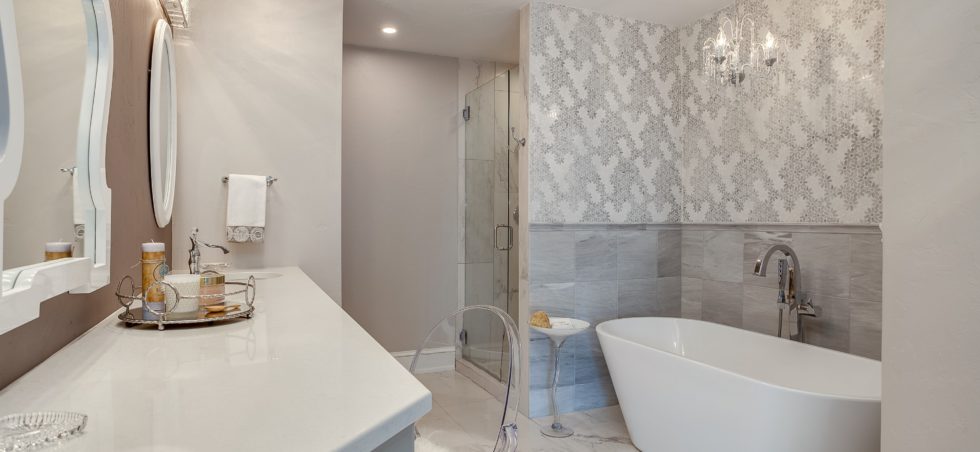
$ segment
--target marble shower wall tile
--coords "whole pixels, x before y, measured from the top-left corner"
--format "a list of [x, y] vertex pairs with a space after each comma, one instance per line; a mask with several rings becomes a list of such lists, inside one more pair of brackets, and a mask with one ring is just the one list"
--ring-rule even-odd
[[[561, 406], [562, 410], [581, 410], [617, 404], [607, 368], [595, 330], [596, 325], [608, 320], [637, 316], [682, 316], [681, 234], [679, 229], [640, 225], [601, 225], [534, 225], [530, 232], [530, 299], [531, 311], [543, 310], [553, 317], [574, 317], [590, 322], [590, 329], [572, 338], [563, 346], [559, 387], [570, 398], [569, 406]], [[543, 334], [531, 333], [530, 368], [532, 391], [544, 390], [551, 381], [553, 353]], [[536, 405], [549, 402], [546, 396], [531, 397], [531, 413], [546, 413], [549, 408]]]
[[[805, 318], [807, 343], [876, 359], [880, 358], [881, 328], [881, 233], [875, 228], [814, 225], [718, 225], [683, 226], [683, 271], [681, 299], [681, 317], [711, 321], [770, 335], [777, 335], [779, 321], [777, 308], [778, 278], [776, 263], [783, 253], [774, 254], [768, 267], [767, 278], [753, 275], [754, 265], [758, 255], [776, 243], [790, 245], [798, 254], [803, 272], [803, 289], [823, 311], [819, 318]], [[783, 323], [783, 337], [788, 337], [791, 327], [795, 334], [796, 324], [786, 314]]]

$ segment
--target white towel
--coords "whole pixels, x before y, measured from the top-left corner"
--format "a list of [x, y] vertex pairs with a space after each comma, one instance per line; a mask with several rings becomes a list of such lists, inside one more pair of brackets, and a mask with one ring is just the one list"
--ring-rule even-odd
[[266, 216], [266, 208], [267, 176], [230, 174], [228, 182], [228, 199], [226, 229], [226, 241], [239, 243], [258, 242], [263, 241]]

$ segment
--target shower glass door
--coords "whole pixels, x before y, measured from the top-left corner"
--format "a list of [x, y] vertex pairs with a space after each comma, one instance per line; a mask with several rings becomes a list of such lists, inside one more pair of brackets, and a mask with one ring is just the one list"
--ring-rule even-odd
[[[466, 95], [465, 151], [464, 172], [465, 181], [464, 236], [465, 275], [464, 286], [465, 305], [492, 305], [507, 311], [516, 319], [513, 311], [516, 307], [516, 279], [511, 270], [516, 270], [516, 265], [511, 265], [511, 259], [516, 257], [516, 190], [512, 182], [512, 161], [516, 156], [510, 130], [512, 101], [511, 71], [507, 71]], [[505, 331], [500, 320], [485, 312], [477, 311], [464, 316], [462, 324], [462, 358], [499, 380], [503, 380], [508, 361]]]

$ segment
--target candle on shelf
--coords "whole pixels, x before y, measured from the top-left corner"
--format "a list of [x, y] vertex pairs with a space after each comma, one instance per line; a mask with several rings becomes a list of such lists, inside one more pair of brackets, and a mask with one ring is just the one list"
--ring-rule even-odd
[[166, 256], [164, 243], [150, 242], [141, 244], [141, 252], [142, 288], [144, 299], [144, 308], [148, 304], [154, 310], [160, 312], [165, 310], [165, 299], [162, 287], [158, 285], [151, 290], [147, 291], [154, 282], [163, 280], [163, 272], [165, 268]]
[[45, 261], [49, 261], [72, 257], [72, 243], [66, 242], [49, 242], [45, 244]]

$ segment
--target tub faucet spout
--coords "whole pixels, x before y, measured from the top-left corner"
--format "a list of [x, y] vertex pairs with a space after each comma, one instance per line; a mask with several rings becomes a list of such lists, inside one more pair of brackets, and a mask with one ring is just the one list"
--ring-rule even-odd
[[793, 265], [793, 277], [787, 277], [785, 259], [780, 259], [779, 266], [780, 273], [778, 306], [780, 310], [780, 316], [778, 328], [779, 336], [782, 336], [782, 315], [784, 309], [790, 313], [797, 311], [797, 335], [790, 334], [790, 338], [804, 342], [805, 338], [802, 317], [818, 317], [821, 313], [819, 308], [813, 305], [810, 297], [804, 294], [802, 287], [802, 275], [800, 261], [795, 251], [786, 244], [776, 244], [763, 251], [757, 259], [754, 269], [754, 275], [765, 278], [770, 259], [776, 252], [780, 252], [791, 260]]

